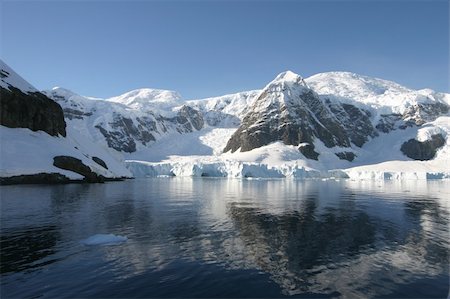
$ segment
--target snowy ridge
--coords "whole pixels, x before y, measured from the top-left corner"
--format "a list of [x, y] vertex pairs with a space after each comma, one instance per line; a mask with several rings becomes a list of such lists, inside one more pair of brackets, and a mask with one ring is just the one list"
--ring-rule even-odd
[[237, 127], [242, 119], [248, 111], [248, 109], [253, 103], [260, 92], [259, 90], [254, 90], [252, 91], [248, 91], [216, 97], [186, 101], [186, 104], [189, 105], [203, 113], [205, 120], [209, 126], [220, 127]]
[[[290, 177], [295, 178], [318, 178], [383, 179], [443, 179], [450, 178], [450, 171], [446, 165], [450, 165], [450, 144], [447, 138], [450, 128], [450, 118], [445, 111], [448, 95], [428, 90], [414, 91], [389, 81], [361, 76], [349, 73], [318, 74], [305, 80], [290, 71], [279, 75], [261, 91], [254, 91], [252, 100], [247, 102], [250, 107], [255, 107], [253, 111], [249, 108], [245, 110], [236, 109], [232, 100], [225, 102], [235, 110], [246, 111], [247, 115], [256, 111], [265, 111], [273, 105], [298, 105], [305, 108], [304, 103], [298, 101], [302, 94], [313, 89], [313, 95], [316, 90], [324, 107], [320, 113], [347, 125], [354, 120], [340, 116], [340, 105], [351, 104], [356, 109], [369, 116], [367, 125], [374, 130], [383, 112], [392, 113], [405, 112], [404, 120], [398, 117], [399, 124], [384, 132], [379, 130], [372, 135], [358, 146], [327, 146], [319, 140], [314, 141], [315, 149], [320, 153], [319, 160], [306, 159], [299, 151], [297, 146], [275, 142], [244, 152], [239, 150], [233, 153], [220, 153], [220, 149], [224, 147], [234, 129], [230, 128], [225, 131], [202, 129], [187, 143], [200, 150], [195, 153], [191, 147], [188, 155], [183, 154], [183, 150], [154, 159], [148, 158], [146, 163], [144, 155], [139, 157], [140, 161], [131, 159], [126, 162], [129, 169], [137, 176], [205, 176], [243, 178], [249, 177], [272, 178]], [[400, 150], [402, 144], [412, 138], [422, 142], [429, 140], [435, 134], [440, 134], [446, 138], [444, 146], [438, 149], [435, 157], [430, 161], [415, 161], [405, 156]], [[218, 110], [224, 111], [222, 101], [212, 98], [204, 101], [190, 101], [201, 111], [215, 111], [215, 105], [222, 104]], [[426, 110], [426, 119], [421, 109], [427, 106], [420, 106], [411, 112], [410, 108], [419, 104], [443, 105], [444, 109]], [[338, 155], [350, 152], [356, 155], [353, 161], [342, 160]], [[424, 123], [399, 125], [414, 117], [421, 119]], [[327, 87], [334, 88], [337, 95], [323, 94]], [[157, 148], [172, 148], [173, 146], [162, 142]], [[190, 134], [181, 137], [177, 144], [182, 143]], [[317, 88], [318, 77], [322, 77], [321, 87]], [[152, 157], [151, 148], [147, 152], [148, 157]], [[332, 82], [342, 80], [335, 87]], [[394, 100], [389, 101], [387, 96], [393, 96]], [[260, 99], [263, 94], [267, 94], [264, 99]]]
[[[108, 147], [100, 147], [93, 143], [74, 127], [66, 127], [63, 117], [63, 112], [59, 106], [39, 92], [4, 63], [0, 61], [1, 72], [2, 108], [9, 112], [8, 119], [20, 119], [20, 123], [9, 122], [0, 124], [0, 176], [1, 182], [18, 183], [37, 182], [41, 177], [54, 178], [65, 181], [86, 179], [90, 181], [108, 179], [114, 179], [133, 176], [123, 163], [123, 158], [112, 153]], [[49, 127], [59, 125], [63, 131], [53, 135]], [[77, 96], [68, 90], [61, 89], [61, 93], [72, 96]], [[35, 123], [42, 123], [41, 118], [45, 118], [45, 125], [35, 128]], [[25, 113], [16, 111], [22, 109]], [[16, 109], [19, 104], [21, 109]], [[20, 178], [25, 175], [29, 177]]]
[[144, 89], [139, 89], [128, 92], [119, 96], [106, 99], [106, 101], [123, 104], [130, 108], [136, 110], [161, 114], [165, 116], [169, 116], [173, 108], [179, 106], [183, 105], [182, 99], [180, 94], [174, 91], [166, 90], [143, 88]]
[[[427, 89], [413, 90], [390, 81], [344, 72], [334, 72], [318, 74], [305, 79], [289, 70], [278, 75], [262, 89], [203, 99], [185, 100], [175, 91], [145, 88], [135, 90], [107, 99], [86, 97], [60, 87], [43, 93], [63, 107], [69, 138], [59, 140], [41, 133], [2, 128], [2, 144], [9, 144], [2, 148], [1, 176], [40, 171], [53, 171], [50, 155], [60, 155], [65, 151], [106, 177], [133, 175], [137, 177], [150, 176], [200, 176], [246, 178], [293, 178], [408, 179], [450, 179], [450, 114], [449, 110], [450, 95]], [[34, 151], [43, 157], [44, 164], [27, 168], [27, 161], [4, 161], [4, 156], [13, 155], [15, 146], [23, 149], [22, 155], [31, 157], [28, 150]], [[432, 146], [432, 160], [420, 161], [407, 157], [402, 147], [411, 140], [416, 140], [409, 149], [413, 158], [415, 143], [427, 150]], [[36, 90], [6, 66], [7, 76], [2, 73], [2, 87], [8, 88], [14, 84], [29, 92]], [[106, 170], [91, 161], [94, 155], [100, 155], [110, 167]], [[65, 148], [45, 155], [41, 148]], [[23, 144], [32, 143], [36, 139], [40, 140], [27, 149]], [[231, 140], [232, 150], [224, 153]]]
[[277, 75], [275, 79], [268, 84], [264, 89], [271, 89], [271, 87], [279, 88], [281, 84], [281, 89], [285, 85], [289, 85], [291, 86], [295, 84], [295, 85], [299, 85], [309, 89], [309, 87], [301, 76], [293, 72], [288, 70]]
[[11, 68], [4, 62], [0, 59], [0, 86], [6, 89], [11, 90], [11, 86], [17, 88], [23, 92], [25, 93], [34, 92], [38, 92], [38, 90], [20, 76]]
[[307, 84], [323, 97], [331, 99], [335, 101], [345, 102], [358, 105], [361, 107], [371, 109], [379, 114], [394, 113], [398, 113], [403, 114], [409, 107], [420, 104], [433, 104], [437, 103], [450, 105], [450, 94], [436, 92], [430, 89], [414, 90], [410, 89], [391, 81], [364, 76], [348, 72], [328, 72], [314, 75], [306, 79]]
[[193, 132], [202, 126], [202, 119], [194, 119], [199, 116], [184, 106], [178, 94], [170, 91], [148, 89], [136, 90], [121, 96], [106, 100], [81, 96], [61, 88], [55, 88], [50, 91], [43, 92], [63, 107], [67, 123], [90, 138], [94, 142], [121, 152], [130, 153], [146, 149], [148, 145], [153, 143], [167, 135]]
[[[301, 99], [301, 95], [304, 93], [310, 92], [311, 90], [302, 77], [290, 71], [285, 71], [287, 72], [280, 73], [275, 79], [265, 86], [257, 98], [259, 99], [254, 103], [255, 111], [264, 111], [268, 107], [272, 105], [279, 105], [278, 102], [282, 104], [287, 106], [297, 104], [305, 106]], [[265, 93], [269, 96], [264, 97]]]

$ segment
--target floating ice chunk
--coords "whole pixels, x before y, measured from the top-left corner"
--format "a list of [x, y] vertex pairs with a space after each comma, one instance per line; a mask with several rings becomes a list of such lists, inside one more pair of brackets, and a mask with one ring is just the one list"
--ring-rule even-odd
[[87, 245], [115, 245], [124, 242], [125, 242], [129, 239], [127, 238], [128, 237], [111, 234], [97, 234], [81, 241], [82, 244]]

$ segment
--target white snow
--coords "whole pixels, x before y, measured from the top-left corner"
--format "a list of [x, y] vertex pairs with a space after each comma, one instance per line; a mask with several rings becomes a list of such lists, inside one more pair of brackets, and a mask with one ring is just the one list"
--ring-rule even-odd
[[86, 239], [83, 240], [79, 243], [90, 246], [97, 245], [116, 245], [127, 241], [128, 239], [127, 237], [118, 235], [110, 234], [97, 234], [92, 236], [91, 236]]
[[180, 94], [174, 91], [155, 89], [144, 88], [131, 91], [117, 97], [113, 97], [105, 100], [111, 102], [123, 104], [124, 105], [135, 110], [150, 112], [154, 113], [158, 113], [165, 116], [170, 116], [173, 108], [179, 106], [183, 104]]
[[38, 90], [20, 76], [4, 62], [0, 59], [0, 86], [9, 90], [11, 86], [19, 89], [23, 92], [25, 93], [34, 92], [38, 92]]
[[[220, 152], [224, 147], [233, 130], [229, 129], [214, 129], [203, 133], [199, 132], [179, 136], [176, 141], [170, 138], [165, 142], [158, 144], [153, 148], [157, 149], [157, 157], [153, 158], [150, 149], [147, 154], [147, 162], [141, 160], [131, 159], [126, 161], [127, 166], [136, 177], [155, 176], [205, 176], [243, 178], [247, 177], [276, 178], [282, 177], [303, 178], [339, 178], [362, 179], [439, 179], [450, 178], [450, 144], [449, 140], [437, 153], [435, 159], [428, 161], [414, 161], [401, 153], [400, 148], [402, 143], [412, 138], [418, 138], [424, 134], [423, 129], [427, 132], [439, 132], [445, 135], [450, 134], [450, 116], [441, 116], [433, 122], [427, 123], [425, 127], [414, 127], [403, 130], [397, 130], [372, 139], [361, 148], [356, 147], [348, 148], [328, 148], [316, 139], [315, 148], [320, 152], [319, 161], [307, 159], [298, 151], [298, 147], [285, 145], [281, 142], [277, 142], [246, 152], [224, 153]], [[174, 153], [170, 142], [181, 144], [191, 150], [190, 155], [182, 155], [183, 150], [179, 150], [175, 155], [162, 155], [158, 153], [166, 149], [166, 153]], [[339, 159], [335, 154], [342, 151], [353, 151], [357, 156], [353, 162]]]
[[302, 77], [299, 75], [293, 72], [288, 70], [288, 71], [283, 72], [276, 76], [276, 78], [271, 82], [270, 82], [268, 86], [272, 84], [287, 83], [301, 83], [302, 85], [306, 85], [306, 84]]
[[[35, 132], [25, 129], [12, 129], [1, 127], [1, 155], [0, 176], [48, 172], [58, 172], [73, 178], [81, 178], [76, 174], [53, 167], [53, 157], [57, 155], [68, 155], [78, 158], [105, 177], [133, 175], [137, 177], [152, 176], [203, 176], [244, 178], [248, 177], [273, 178], [289, 177], [298, 178], [403, 179], [419, 179], [450, 178], [450, 144], [448, 139], [432, 161], [413, 161], [401, 153], [400, 148], [403, 143], [412, 138], [422, 141], [430, 139], [432, 135], [441, 134], [445, 137], [450, 136], [450, 115], [444, 115], [419, 127], [415, 126], [380, 134], [366, 142], [361, 148], [354, 146], [346, 148], [334, 147], [329, 149], [319, 140], [314, 141], [315, 150], [320, 152], [319, 161], [307, 159], [299, 152], [298, 147], [285, 145], [280, 141], [246, 152], [222, 153], [232, 134], [236, 131], [251, 106], [263, 110], [273, 104], [302, 105], [297, 96], [306, 90], [313, 89], [322, 99], [353, 104], [372, 113], [371, 119], [374, 125], [382, 113], [402, 113], [411, 106], [423, 103], [441, 103], [446, 105], [450, 104], [450, 95], [428, 89], [413, 90], [390, 81], [344, 72], [334, 72], [318, 74], [305, 79], [289, 70], [280, 74], [263, 89], [244, 92], [217, 97], [184, 101], [180, 95], [174, 91], [147, 88], [135, 90], [109, 99], [101, 99], [81, 96], [64, 88], [55, 88], [45, 93], [67, 109], [82, 112], [82, 117], [66, 118], [68, 138], [53, 137], [43, 132]], [[130, 119], [137, 128], [140, 120], [147, 118], [155, 123], [156, 130], [152, 132], [156, 140], [145, 144], [135, 139], [137, 151], [132, 153], [119, 152], [109, 147], [104, 137], [96, 126], [114, 131], [113, 124], [117, 116]], [[164, 123], [164, 117], [173, 117], [182, 105], [188, 105], [201, 112], [206, 123], [203, 129], [189, 133], [180, 133], [177, 127], [169, 123]], [[1, 84], [8, 80], [27, 91], [35, 90], [2, 62], [2, 67], [11, 74]], [[356, 157], [352, 162], [339, 159], [336, 154], [343, 151], [355, 153]], [[91, 160], [94, 155], [104, 160], [110, 169], [106, 171]], [[264, 100], [257, 101], [264, 92], [268, 93]]]
[[433, 135], [441, 134], [444, 138], [447, 136], [447, 132], [443, 129], [441, 127], [435, 126], [424, 126], [418, 130], [416, 139], [421, 142], [423, 142], [429, 140], [430, 140]]
[[[53, 165], [53, 157], [61, 155], [70, 156], [81, 160], [84, 164], [88, 166], [95, 172], [109, 178], [118, 177], [130, 177], [131, 173], [125, 168], [123, 162], [114, 158], [107, 149], [102, 148], [95, 145], [78, 132], [72, 128], [68, 128], [67, 137], [58, 137], [52, 136], [42, 131], [35, 132], [25, 128], [9, 128], [4, 126], [0, 126], [0, 154], [1, 158], [0, 163], [0, 177], [7, 177], [19, 175], [28, 175], [42, 173], [59, 173], [64, 175], [71, 179], [82, 179], [83, 177], [76, 173], [58, 168]], [[98, 157], [104, 161], [107, 165], [108, 169], [104, 168], [93, 161], [91, 157]]]
[[[319, 161], [307, 159], [298, 151], [298, 147], [284, 145], [280, 141], [246, 152], [222, 153], [228, 140], [238, 127], [241, 120], [253, 105], [260, 105], [261, 110], [278, 101], [290, 101], [296, 94], [304, 91], [301, 87], [314, 89], [321, 97], [337, 101], [350, 103], [373, 112], [373, 123], [381, 113], [400, 113], [410, 106], [418, 103], [435, 102], [448, 103], [449, 95], [435, 92], [431, 90], [412, 90], [390, 81], [343, 72], [336, 72], [319, 74], [303, 80], [301, 76], [288, 71], [279, 75], [262, 90], [258, 90], [198, 100], [191, 100], [184, 103], [202, 112], [206, 122], [205, 127], [199, 131], [183, 134], [173, 131], [157, 136], [157, 141], [145, 146], [139, 146], [135, 153], [121, 153], [126, 160], [127, 166], [136, 177], [151, 176], [205, 176], [242, 178], [249, 177], [336, 178], [349, 177], [353, 179], [425, 179], [449, 177], [449, 163], [450, 147], [448, 143], [438, 151], [435, 159], [431, 161], [413, 161], [401, 153], [400, 148], [403, 143], [412, 138], [423, 141], [438, 133], [447, 136], [450, 126], [450, 117], [443, 116], [420, 127], [410, 127], [403, 130], [398, 129], [371, 139], [361, 148], [354, 146], [350, 148], [327, 148], [319, 139], [314, 142], [316, 150], [320, 152]], [[176, 111], [181, 104], [179, 95], [173, 92], [148, 89], [144, 89], [131, 92], [119, 97], [103, 101], [87, 98], [82, 99], [72, 96], [70, 105], [80, 105], [77, 109], [94, 112], [88, 121], [71, 119], [70, 124], [90, 136], [94, 136], [93, 140], [99, 142], [105, 141], [97, 130], [92, 130], [95, 123], [107, 124], [112, 121], [108, 115], [117, 113], [130, 118], [145, 115], [141, 110], [149, 109], [155, 113]], [[335, 154], [344, 151], [351, 151], [357, 156], [353, 162], [339, 159]], [[269, 93], [268, 99], [262, 103], [255, 102], [264, 91]], [[162, 102], [162, 107], [155, 103]]]
[[321, 96], [332, 100], [350, 103], [364, 109], [368, 109], [376, 114], [401, 113], [405, 112], [407, 108], [420, 103], [434, 103], [438, 102], [450, 105], [450, 94], [436, 92], [430, 89], [414, 90], [408, 88], [391, 81], [369, 77], [348, 72], [328, 72], [314, 75], [305, 79], [305, 82]]
[[234, 94], [230, 94], [222, 96], [203, 99], [185, 101], [187, 104], [203, 113], [207, 124], [217, 127], [231, 127], [236, 128], [240, 124], [240, 120], [244, 117], [250, 107], [254, 102], [261, 91], [259, 90], [254, 90], [250, 91], [242, 92]]

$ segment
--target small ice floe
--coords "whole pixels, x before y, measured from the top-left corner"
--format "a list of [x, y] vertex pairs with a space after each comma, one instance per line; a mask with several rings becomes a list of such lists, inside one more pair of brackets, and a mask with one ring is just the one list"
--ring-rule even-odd
[[116, 245], [127, 241], [129, 239], [127, 238], [128, 237], [111, 234], [98, 234], [91, 236], [88, 238], [81, 241], [82, 244], [90, 246], [93, 245]]

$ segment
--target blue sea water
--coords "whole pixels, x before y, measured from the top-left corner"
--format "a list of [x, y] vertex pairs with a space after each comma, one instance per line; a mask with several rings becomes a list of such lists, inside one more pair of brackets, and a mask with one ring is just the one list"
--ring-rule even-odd
[[[1, 198], [0, 289], [2, 298], [138, 298], [161, 297], [295, 297], [319, 298], [326, 297], [359, 298], [388, 297], [445, 298], [449, 295], [449, 264], [450, 182], [442, 181], [331, 181], [249, 180], [195, 178], [154, 178], [95, 184], [1, 186], [0, 191]], [[87, 246], [84, 241], [100, 237], [113, 242], [96, 242]]]

